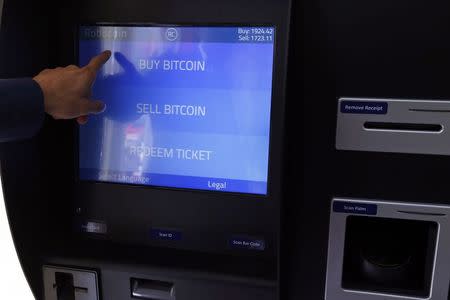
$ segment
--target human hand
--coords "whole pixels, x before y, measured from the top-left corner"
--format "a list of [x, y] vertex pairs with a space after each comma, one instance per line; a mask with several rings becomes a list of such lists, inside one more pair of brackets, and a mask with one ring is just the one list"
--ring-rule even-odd
[[95, 81], [97, 73], [100, 69], [109, 59], [111, 55], [111, 51], [106, 51], [91, 59], [90, 63], [84, 67], [79, 67], [71, 65], [64, 68], [46, 69], [33, 78], [38, 83], [42, 90], [44, 95], [44, 103], [45, 111], [55, 119], [77, 119], [79, 124], [86, 124], [89, 114], [97, 114], [105, 111], [105, 104], [99, 100], [92, 100], [92, 87]]

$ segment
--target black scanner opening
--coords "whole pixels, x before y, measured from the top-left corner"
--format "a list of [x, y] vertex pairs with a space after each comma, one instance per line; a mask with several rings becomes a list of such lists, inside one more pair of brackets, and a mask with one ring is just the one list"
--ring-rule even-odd
[[437, 233], [437, 224], [433, 222], [413, 220], [355, 216], [349, 216], [347, 220], [342, 285], [344, 289], [358, 290], [378, 293], [422, 297], [427, 297], [430, 293], [432, 274]]

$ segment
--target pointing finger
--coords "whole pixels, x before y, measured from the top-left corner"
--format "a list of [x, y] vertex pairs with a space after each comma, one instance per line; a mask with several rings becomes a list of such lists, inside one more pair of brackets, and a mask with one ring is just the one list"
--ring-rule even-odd
[[87, 123], [88, 119], [88, 116], [84, 115], [85, 116], [81, 116], [77, 118], [76, 119], [79, 125], [83, 125]]
[[86, 68], [90, 69], [93, 73], [97, 73], [104, 64], [108, 61], [111, 56], [111, 51], [105, 51], [100, 54], [92, 58]]
[[98, 114], [104, 111], [106, 107], [105, 103], [101, 101], [97, 100], [93, 101], [94, 100], [84, 99], [86, 98], [82, 99], [80, 103], [79, 116], [85, 116], [91, 114]]

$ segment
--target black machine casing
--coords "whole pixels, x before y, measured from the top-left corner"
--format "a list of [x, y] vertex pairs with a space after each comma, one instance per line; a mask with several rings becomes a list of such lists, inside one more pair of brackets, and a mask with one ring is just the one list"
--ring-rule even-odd
[[[42, 265], [68, 266], [93, 270], [99, 273], [101, 299], [130, 299], [130, 277], [174, 283], [177, 288], [177, 299], [277, 299], [279, 291], [281, 211], [285, 89], [290, 13], [290, 1], [259, 1], [255, 0], [214, 2], [201, 0], [187, 1], [66, 1], [62, 3], [51, 1], [6, 0], [0, 41], [0, 75], [5, 78], [35, 76], [41, 69], [76, 63], [76, 43], [74, 39], [77, 24], [102, 22], [117, 23], [192, 24], [263, 24], [276, 26], [276, 41], [271, 132], [269, 196], [265, 197], [132, 187], [117, 185], [82, 183], [77, 182], [74, 160], [77, 151], [75, 141], [76, 129], [72, 121], [57, 121], [47, 118], [39, 135], [30, 140], [2, 145], [1, 152], [3, 189], [13, 236], [26, 275], [36, 299], [43, 299], [42, 279]], [[94, 218], [88, 213], [104, 213], [104, 217], [123, 229], [136, 228], [149, 214], [187, 228], [190, 232], [207, 233], [207, 224], [222, 235], [238, 232], [247, 232], [265, 236], [271, 246], [262, 254], [240, 252], [204, 247], [149, 247], [145, 241], [141, 244], [116, 243], [106, 239], [86, 239], [74, 234], [74, 216], [76, 212]]]

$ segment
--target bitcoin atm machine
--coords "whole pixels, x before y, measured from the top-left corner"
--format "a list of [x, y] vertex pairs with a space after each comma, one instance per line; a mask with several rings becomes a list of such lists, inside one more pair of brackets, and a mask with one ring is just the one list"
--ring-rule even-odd
[[304, 188], [301, 209], [290, 202], [290, 228], [296, 228], [296, 241], [291, 250], [289, 289], [292, 299], [315, 299], [338, 300], [449, 299], [450, 269], [449, 218], [450, 194], [448, 182], [450, 166], [449, 146], [450, 88], [448, 71], [450, 67], [450, 9], [448, 1], [438, 1], [431, 4], [420, 1], [328, 1], [305, 0], [301, 6], [305, 11], [305, 36], [299, 37], [294, 44], [303, 46], [304, 83], [303, 100], [303, 152]]
[[1, 68], [3, 77], [32, 76], [43, 68], [76, 64], [85, 65], [91, 57], [107, 49], [114, 54], [99, 73], [93, 88], [93, 98], [106, 101], [107, 109], [102, 115], [90, 116], [87, 125], [79, 127], [72, 121], [57, 121], [47, 117], [40, 133], [34, 139], [1, 145], [1, 166], [3, 186], [11, 228], [22, 265], [36, 299], [52, 300], [143, 299], [159, 300], [244, 299], [266, 300], [279, 299], [279, 252], [285, 88], [290, 1], [142, 1], [67, 1], [63, 3], [5, 0], [1, 46]]

